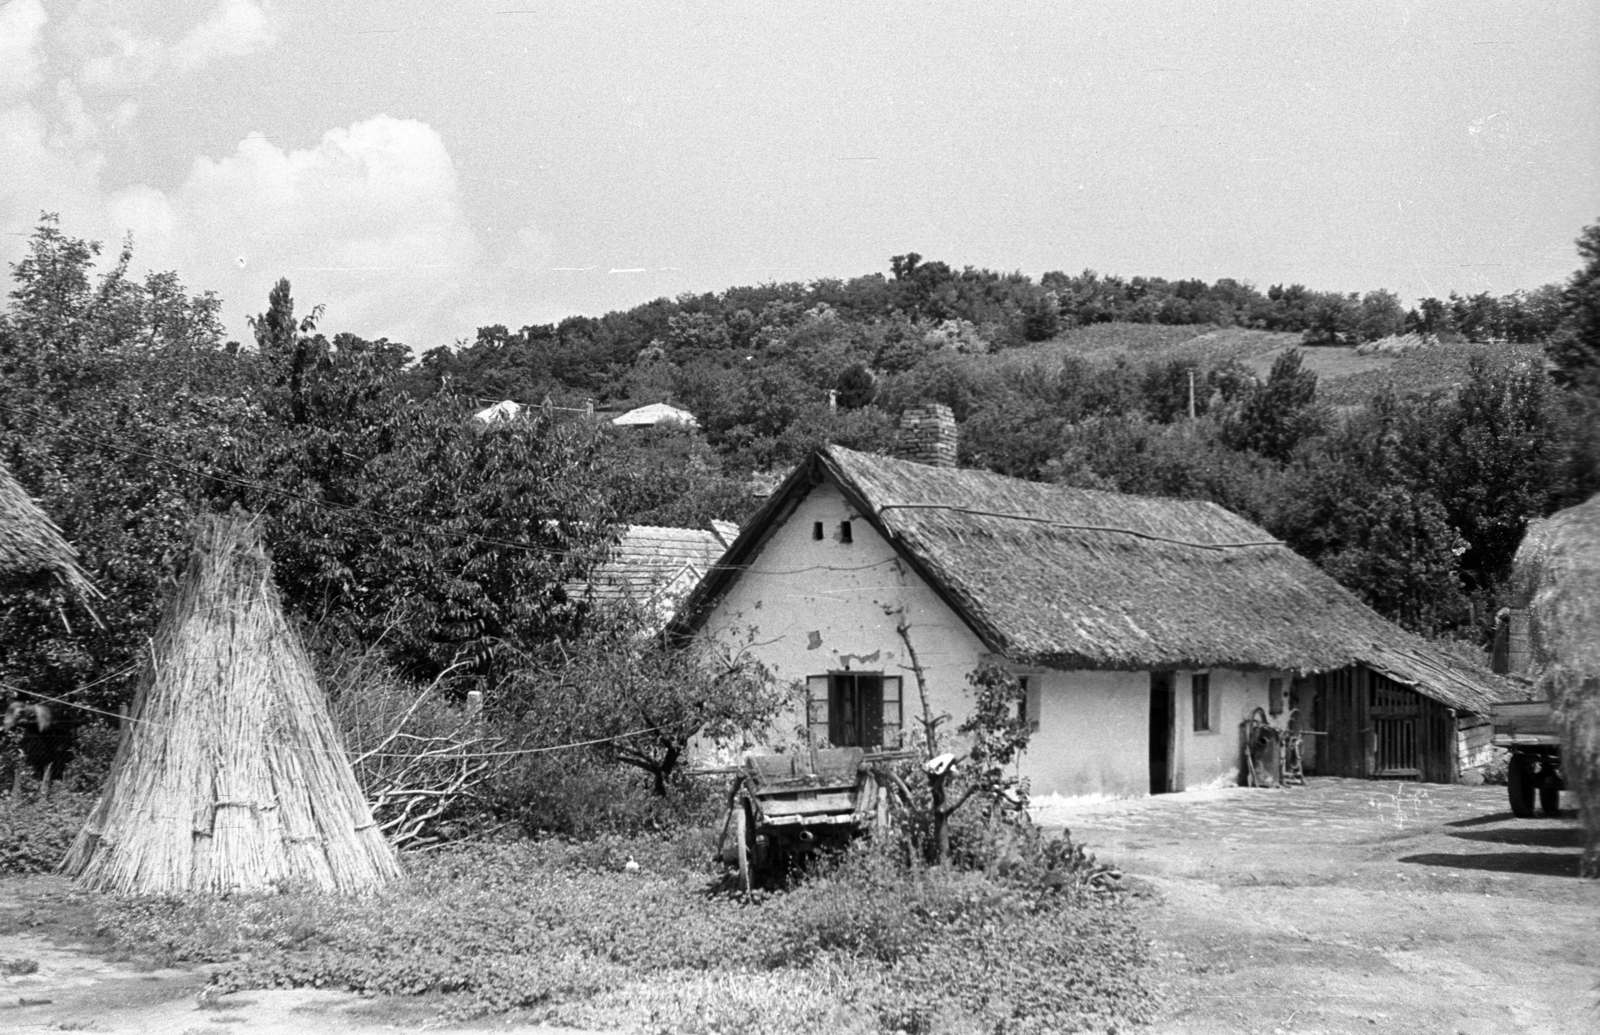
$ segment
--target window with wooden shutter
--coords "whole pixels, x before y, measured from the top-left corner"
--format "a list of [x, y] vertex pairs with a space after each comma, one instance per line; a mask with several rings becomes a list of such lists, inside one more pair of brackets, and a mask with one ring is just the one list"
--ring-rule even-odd
[[811, 739], [816, 743], [839, 747], [897, 747], [901, 744], [902, 723], [902, 678], [897, 676], [884, 676], [880, 673], [856, 673], [845, 672], [807, 678], [808, 704], [807, 723]]
[[807, 679], [807, 722], [810, 738], [814, 746], [827, 746], [829, 742], [830, 724], [830, 678], [826, 676], [814, 676]]
[[901, 746], [903, 721], [902, 678], [897, 676], [884, 676], [882, 680], [882, 703], [881, 746], [891, 749], [897, 749]]

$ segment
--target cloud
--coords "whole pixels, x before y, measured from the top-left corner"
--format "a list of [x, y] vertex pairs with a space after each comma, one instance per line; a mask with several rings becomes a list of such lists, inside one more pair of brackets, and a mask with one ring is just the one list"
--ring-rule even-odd
[[472, 332], [527, 282], [530, 265], [546, 262], [550, 243], [534, 227], [483, 228], [494, 245], [491, 255], [464, 210], [457, 168], [438, 132], [422, 121], [379, 115], [333, 129], [297, 148], [249, 133], [227, 154], [195, 157], [179, 182], [118, 184], [107, 172], [106, 151], [137, 115], [141, 84], [166, 69], [189, 70], [271, 44], [274, 35], [268, 8], [249, 0], [223, 0], [170, 46], [144, 32], [121, 6], [84, 0], [59, 24], [49, 23], [38, 0], [14, 0], [0, 9], [0, 225], [0, 262], [17, 260], [41, 211], [60, 212], [64, 232], [116, 246], [126, 233], [134, 234], [134, 271], [175, 269], [191, 290], [214, 289], [224, 300], [224, 316], [234, 337], [247, 335], [243, 317], [262, 308], [271, 283], [289, 277], [302, 309], [326, 302], [328, 330], [389, 337], [424, 349]]
[[195, 275], [259, 306], [271, 277], [289, 276], [303, 305], [337, 299], [338, 320], [401, 338], [416, 333], [450, 306], [483, 251], [462, 210], [455, 166], [438, 134], [424, 122], [381, 115], [327, 132], [315, 147], [286, 151], [254, 133], [242, 140], [232, 154], [220, 159], [199, 158], [164, 210], [146, 198], [123, 211], [139, 235], [139, 219], [149, 237], [168, 237]]
[[0, 8], [0, 100], [17, 95], [25, 94], [36, 86], [39, 78], [39, 59], [35, 49], [41, 30], [48, 19], [39, 0], [12, 0]]
[[200, 67], [219, 57], [241, 57], [269, 47], [276, 38], [275, 28], [266, 8], [249, 0], [222, 0], [206, 19], [191, 29], [171, 50], [171, 62], [180, 69], [189, 70]]

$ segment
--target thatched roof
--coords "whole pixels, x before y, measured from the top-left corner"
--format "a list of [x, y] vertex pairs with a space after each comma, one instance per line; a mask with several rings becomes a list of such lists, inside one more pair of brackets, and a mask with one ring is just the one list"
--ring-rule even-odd
[[76, 551], [4, 466], [0, 463], [0, 592], [11, 592], [55, 583], [66, 587], [80, 596], [97, 595], [78, 564]]
[[164, 614], [137, 691], [129, 726], [97, 805], [61, 867], [91, 888], [122, 893], [167, 894], [267, 889], [288, 881], [346, 893], [372, 888], [400, 875], [393, 852], [378, 828], [346, 756], [300, 640], [286, 621], [255, 527], [243, 517], [209, 517], [199, 522], [186, 571]]
[[1454, 707], [1480, 713], [1504, 691], [1496, 677], [1459, 661], [1379, 616], [1324, 572], [1251, 523], [1212, 503], [1147, 498], [1022, 481], [982, 471], [934, 467], [832, 446], [820, 450], [796, 470], [747, 526], [723, 560], [685, 604], [678, 628], [692, 630], [755, 554], [792, 502], [820, 479], [833, 479], [851, 503], [968, 624], [989, 649], [1019, 662], [1065, 669], [1140, 670], [1219, 667], [1314, 672], [1362, 664]]

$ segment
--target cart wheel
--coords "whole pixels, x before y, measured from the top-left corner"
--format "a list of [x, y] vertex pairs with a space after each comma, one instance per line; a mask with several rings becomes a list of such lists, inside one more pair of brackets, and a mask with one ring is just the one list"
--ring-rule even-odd
[[1555, 787], [1541, 786], [1539, 790], [1539, 798], [1540, 808], [1545, 817], [1554, 818], [1560, 816], [1560, 789]]
[[1531, 760], [1523, 756], [1513, 755], [1508, 764], [1508, 792], [1511, 811], [1517, 818], [1531, 818], [1534, 813], [1534, 775]]
[[739, 884], [742, 891], [748, 893], [752, 890], [753, 880], [750, 844], [750, 820], [745, 806], [741, 803], [735, 807], [733, 832], [736, 845]]

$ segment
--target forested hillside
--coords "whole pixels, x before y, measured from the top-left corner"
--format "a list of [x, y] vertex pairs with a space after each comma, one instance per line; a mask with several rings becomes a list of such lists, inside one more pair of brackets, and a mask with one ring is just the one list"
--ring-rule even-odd
[[[1131, 492], [1210, 499], [1261, 523], [1396, 619], [1416, 629], [1483, 642], [1525, 522], [1600, 489], [1600, 225], [1584, 230], [1572, 281], [1514, 295], [1426, 299], [1410, 312], [1383, 289], [1356, 296], [1289, 287], [1050, 273], [1037, 280], [898, 255], [886, 275], [736, 288], [541, 326], [482, 328], [471, 345], [426, 351], [338, 332], [278, 283], [244, 345], [224, 340], [215, 297], [189, 294], [172, 273], [131, 278], [128, 250], [101, 269], [96, 245], [73, 238], [47, 217], [19, 265], [0, 325], [0, 458], [83, 550], [85, 564], [107, 596], [94, 618], [54, 597], [15, 599], [0, 607], [6, 678], [45, 690], [99, 681], [106, 704], [119, 699], [196, 509], [237, 505], [262, 513], [288, 603], [325, 635], [382, 649], [405, 672], [428, 677], [454, 665], [475, 679], [495, 680], [531, 646], [581, 626], [586, 612], [562, 587], [580, 577], [623, 522], [682, 524], [747, 517], [758, 501], [752, 491], [823, 442], [887, 450], [900, 410], [924, 399], [949, 403], [961, 424], [961, 462], [1020, 477]], [[604, 413], [663, 400], [695, 413], [702, 428], [618, 429], [557, 407], [595, 405]], [[535, 406], [522, 420], [486, 427], [469, 419], [482, 404], [507, 398]]]

